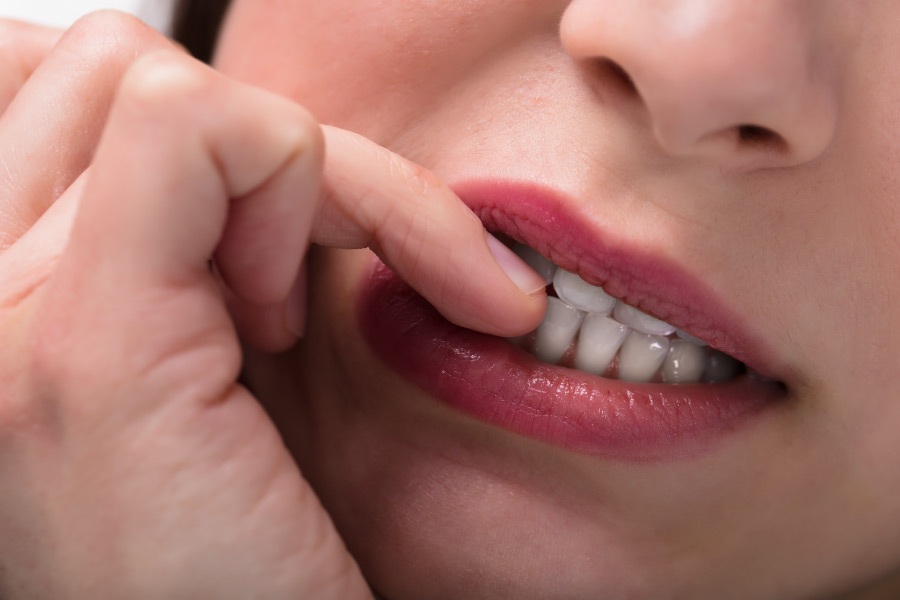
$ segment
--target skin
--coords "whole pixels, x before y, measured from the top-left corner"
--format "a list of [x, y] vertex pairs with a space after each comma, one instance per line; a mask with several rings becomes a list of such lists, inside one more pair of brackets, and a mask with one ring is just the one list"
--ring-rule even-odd
[[[290, 347], [304, 327], [306, 279], [298, 276], [310, 241], [325, 241], [346, 247], [373, 246], [460, 324], [503, 335], [535, 326], [546, 302], [533, 274], [509, 252], [494, 258], [483, 228], [448, 190], [413, 164], [348, 131], [324, 130], [299, 104], [225, 77], [190, 58], [136, 19], [113, 13], [97, 13], [63, 33], [4, 21], [3, 110], [0, 132], [4, 166], [3, 249], [0, 259], [0, 323], [6, 343], [0, 363], [0, 479], [0, 596], [5, 598], [164, 597], [266, 597], [367, 598], [372, 596], [357, 567], [259, 402], [238, 380], [242, 358], [239, 338], [270, 352]], [[416, 222], [428, 224], [439, 248], [465, 244], [470, 250], [446, 260], [446, 250], [426, 256], [412, 231]], [[442, 280], [429, 276], [438, 260], [446, 267]], [[482, 299], [504, 297], [505, 314]], [[475, 285], [460, 276], [480, 273]]]
[[[322, 121], [358, 132], [427, 167], [449, 184], [486, 177], [538, 182], [564, 192], [568, 202], [593, 222], [682, 265], [711, 286], [768, 342], [791, 393], [790, 400], [757, 423], [695, 455], [643, 465], [577, 456], [506, 434], [447, 411], [387, 371], [362, 340], [354, 321], [354, 305], [368, 260], [366, 254], [324, 250], [315, 254], [310, 329], [302, 347], [285, 357], [252, 361], [249, 380], [264, 398], [367, 577], [389, 598], [808, 598], [852, 596], [867, 584], [889, 577], [900, 562], [900, 447], [894, 425], [900, 421], [900, 385], [895, 366], [900, 327], [896, 200], [900, 78], [892, 60], [899, 53], [895, 6], [889, 2], [747, 0], [730, 2], [467, 1], [448, 3], [236, 1], [214, 62], [222, 71], [299, 100]], [[741, 143], [737, 127], [750, 123], [775, 134]], [[602, 59], [612, 60], [631, 77], [633, 90], [613, 70], [597, 67]], [[872, 594], [897, 597], [888, 587]]]
[[[0, 371], [0, 562], [0, 597], [368, 597], [367, 581], [386, 598], [748, 598], [897, 597], [890, 578], [900, 563], [900, 444], [892, 426], [900, 420], [895, 359], [900, 322], [894, 186], [900, 149], [893, 140], [900, 120], [896, 7], [889, 1], [756, 0], [626, 3], [551, 0], [426, 2], [236, 0], [226, 23], [212, 72], [130, 18], [97, 14], [64, 33], [4, 22], [1, 98], [0, 324], [4, 341]], [[767, 342], [792, 394], [785, 404], [701, 452], [646, 464], [578, 456], [490, 428], [443, 408], [387, 370], [361, 338], [354, 310], [371, 247], [452, 322], [498, 336], [526, 332], [540, 320], [545, 300], [526, 270], [506, 255], [493, 256], [480, 226], [445, 186], [478, 176], [533, 181], [558, 189], [585, 218], [684, 266], [718, 292]], [[743, 124], [772, 132], [740, 141]], [[309, 280], [295, 278], [305, 258]]]

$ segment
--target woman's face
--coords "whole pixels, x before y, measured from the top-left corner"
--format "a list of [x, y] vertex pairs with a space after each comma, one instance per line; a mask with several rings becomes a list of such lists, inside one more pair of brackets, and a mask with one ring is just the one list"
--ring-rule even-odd
[[312, 296], [307, 337], [298, 350], [280, 357], [251, 357], [248, 373], [372, 584], [390, 598], [811, 598], [846, 592], [890, 574], [900, 565], [900, 192], [900, 12], [894, 0], [659, 0], [640, 2], [608, 0], [236, 0], [228, 18], [216, 60], [222, 71], [293, 97], [326, 123], [358, 132], [436, 172], [495, 232], [524, 242], [623, 300], [678, 325], [745, 363], [744, 374], [723, 384], [628, 383], [549, 366], [507, 342], [465, 332], [438, 319], [376, 266], [369, 251], [315, 250], [310, 266]]

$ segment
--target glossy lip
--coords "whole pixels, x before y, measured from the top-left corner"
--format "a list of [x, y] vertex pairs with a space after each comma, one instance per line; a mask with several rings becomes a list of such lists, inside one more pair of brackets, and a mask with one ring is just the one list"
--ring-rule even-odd
[[[502, 339], [457, 327], [448, 321], [382, 264], [376, 260], [359, 297], [358, 315], [363, 333], [372, 349], [387, 365], [436, 399], [492, 425], [575, 452], [629, 460], [654, 460], [682, 455], [703, 442], [735, 430], [768, 407], [778, 406], [788, 395], [783, 386], [746, 375], [726, 384], [671, 385], [631, 383], [608, 379], [541, 362]], [[680, 267], [599, 232], [570, 211], [561, 196], [540, 187], [499, 182], [470, 182], [453, 188], [489, 229], [531, 246], [567, 270], [574, 271], [611, 294], [709, 342], [714, 347], [744, 362], [750, 369], [776, 381], [778, 377], [764, 345], [708, 288]]]
[[770, 362], [775, 353], [766, 348], [764, 341], [705, 284], [680, 266], [607, 232], [598, 231], [570, 208], [574, 203], [565, 201], [561, 195], [534, 185], [497, 182], [470, 182], [454, 186], [454, 190], [491, 231], [501, 233], [538, 251], [563, 269], [577, 273], [588, 282], [602, 287], [609, 294], [705, 341], [715, 348], [741, 361], [754, 371], [769, 379], [780, 380], [781, 370]]

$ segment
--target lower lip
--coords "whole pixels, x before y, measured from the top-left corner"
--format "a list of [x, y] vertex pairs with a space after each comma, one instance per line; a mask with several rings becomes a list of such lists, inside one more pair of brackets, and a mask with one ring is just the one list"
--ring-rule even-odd
[[692, 453], [738, 428], [785, 399], [783, 387], [744, 376], [725, 384], [672, 385], [640, 384], [607, 379], [566, 368], [544, 364], [505, 340], [454, 326], [380, 262], [376, 261], [361, 295], [358, 312], [364, 336], [377, 355], [392, 369], [436, 399], [496, 427], [578, 453], [627, 460], [659, 460]]

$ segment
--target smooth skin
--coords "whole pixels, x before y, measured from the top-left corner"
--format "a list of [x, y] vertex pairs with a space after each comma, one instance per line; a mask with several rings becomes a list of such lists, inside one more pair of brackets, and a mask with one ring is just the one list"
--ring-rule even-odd
[[373, 354], [355, 322], [355, 309], [371, 259], [367, 253], [324, 250], [313, 253], [310, 329], [302, 347], [282, 357], [249, 356], [246, 379], [264, 401], [368, 579], [388, 598], [778, 599], [854, 597], [878, 581], [895, 579], [881, 597], [896, 598], [900, 551], [900, 381], [896, 368], [900, 347], [898, 211], [900, 94], [898, 5], [890, 0], [462, 0], [454, 2], [235, 0], [214, 63], [225, 73], [297, 99], [325, 123], [357, 132], [432, 170], [451, 186], [477, 179], [538, 183], [559, 191], [568, 207], [617, 242], [671, 259], [709, 286], [767, 343], [790, 399], [754, 422], [694, 455], [640, 464], [578, 456], [516, 437], [460, 416], [400, 379]]
[[[301, 265], [310, 242], [374, 248], [458, 323], [501, 335], [527, 331], [540, 319], [545, 298], [535, 276], [511, 255], [492, 246], [515, 282], [505, 275], [478, 220], [428, 172], [354, 134], [321, 127], [296, 103], [225, 77], [188, 57], [146, 26], [123, 14], [99, 13], [82, 20], [65, 33], [4, 21], [0, 97], [7, 99], [0, 122], [3, 251], [0, 255], [0, 328], [5, 341], [0, 362], [0, 488], [0, 594], [3, 598], [166, 597], [305, 597], [347, 599], [371, 597], [368, 586], [260, 404], [238, 381], [243, 356], [237, 333], [268, 352], [293, 345], [306, 320]], [[461, 245], [469, 249], [449, 256], [445, 249]], [[483, 300], [503, 297], [503, 308]]]
[[[897, 211], [900, 29], [894, 0], [621, 0], [461, 0], [454, 2], [358, 0], [234, 0], [211, 71], [132, 19], [109, 13], [94, 15], [64, 33], [4, 22], [0, 131], [0, 328], [4, 340], [0, 367], [0, 593], [3, 598], [130, 597], [370, 598], [369, 584], [388, 599], [716, 599], [895, 598], [900, 549], [900, 411]], [[637, 464], [578, 456], [487, 427], [436, 404], [387, 370], [361, 337], [354, 308], [373, 249], [454, 323], [500, 336], [526, 332], [539, 321], [545, 300], [526, 270], [496, 247], [446, 186], [477, 178], [499, 178], [552, 186], [588, 221], [631, 243], [673, 259], [711, 286], [768, 341], [792, 395], [789, 402], [702, 452], [666, 461]]]

